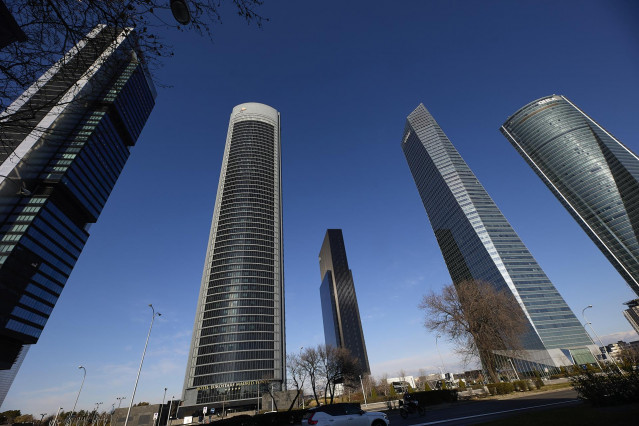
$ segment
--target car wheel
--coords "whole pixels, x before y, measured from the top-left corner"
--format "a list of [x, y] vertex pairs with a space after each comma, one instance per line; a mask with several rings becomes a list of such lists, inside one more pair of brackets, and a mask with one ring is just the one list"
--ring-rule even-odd
[[370, 425], [373, 426], [387, 426], [387, 424], [383, 421], [378, 419], [379, 420], [372, 421], [374, 422]]

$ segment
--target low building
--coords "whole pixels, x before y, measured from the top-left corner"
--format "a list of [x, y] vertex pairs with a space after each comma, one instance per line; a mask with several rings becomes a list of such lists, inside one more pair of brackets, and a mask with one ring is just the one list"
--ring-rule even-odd
[[[171, 403], [167, 402], [166, 404], [155, 404], [140, 406], [132, 406], [129, 415], [128, 426], [162, 426], [167, 425], [169, 411]], [[111, 426], [124, 426], [129, 407], [121, 408], [115, 410], [112, 417]]]

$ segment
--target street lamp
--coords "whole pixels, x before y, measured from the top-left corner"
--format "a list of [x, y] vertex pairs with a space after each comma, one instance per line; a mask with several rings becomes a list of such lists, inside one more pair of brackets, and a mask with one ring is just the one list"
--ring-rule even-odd
[[144, 350], [142, 356], [141, 361], [137, 375], [130, 403], [125, 420], [124, 426], [127, 426], [130, 413], [133, 403], [138, 383], [143, 363], [146, 351], [154, 320], [156, 316], [161, 316], [161, 313], [156, 313], [152, 305], [152, 304], [147, 305], [152, 309], [152, 319], [149, 330], [146, 340]]
[[443, 359], [440, 352], [438, 348], [438, 340], [441, 336], [442, 335], [438, 334], [436, 336], [436, 348], [439, 355], [440, 360], [441, 364], [441, 368], [440, 370], [443, 377], [441, 378], [444, 379], [445, 379], [444, 372], [445, 367], [444, 366]]
[[[586, 325], [590, 325], [590, 328], [595, 335], [601, 346], [605, 352], [606, 354], [605, 363], [609, 363], [607, 348], [606, 347], [603, 343], [601, 339], [594, 329], [591, 322], [588, 321], [586, 317], [585, 312], [587, 309], [594, 307], [591, 305], [586, 306], [582, 311], [582, 315], [584, 318]], [[621, 374], [621, 370], [613, 358], [612, 361], [615, 365]]]
[[186, 0], [170, 0], [170, 6], [173, 16], [179, 24], [185, 25], [189, 24], [191, 20], [191, 16], [189, 8]]
[[159, 426], [161, 423], [162, 410], [163, 408], [166, 395], [167, 388], [165, 386], [164, 390], [164, 394], [162, 404], [160, 408], [159, 413], [157, 425]]
[[41, 417], [40, 424], [42, 424], [44, 416], [48, 413], [40, 413]]
[[173, 395], [172, 398], [170, 402], [169, 411], [167, 417], [167, 421], [165, 425], [168, 426], [170, 419], [172, 404], [172, 403], [175, 398]]
[[122, 400], [127, 398], [124, 396], [120, 397], [116, 397], [116, 398], [119, 402], [118, 403], [118, 409], [120, 408]]
[[57, 420], [60, 413], [63, 408], [64, 407], [59, 407], [59, 409], [56, 414], [56, 416], [53, 423], [54, 423], [55, 426], [57, 426]]
[[73, 405], [72, 416], [75, 412], [76, 406], [82, 389], [86, 376], [86, 369], [81, 364], [78, 368], [78, 369], [82, 369], [84, 373], [82, 382], [77, 396], [76, 399], [74, 406]]
[[362, 377], [363, 376], [359, 375], [360, 382], [362, 389], [363, 395], [365, 406], [366, 408], [367, 406], [367, 404], [365, 392], [363, 384]]

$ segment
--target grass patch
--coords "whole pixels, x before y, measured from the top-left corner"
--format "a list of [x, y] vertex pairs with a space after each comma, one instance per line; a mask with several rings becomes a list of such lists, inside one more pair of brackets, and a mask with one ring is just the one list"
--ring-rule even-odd
[[639, 403], [610, 407], [595, 407], [584, 404], [579, 404], [574, 406], [551, 409], [540, 411], [529, 411], [524, 413], [493, 421], [482, 423], [480, 425], [501, 426], [509, 426], [513, 425], [522, 426], [557, 425], [574, 425], [587, 426], [618, 425], [622, 426], [627, 425], [636, 425], [639, 418]]

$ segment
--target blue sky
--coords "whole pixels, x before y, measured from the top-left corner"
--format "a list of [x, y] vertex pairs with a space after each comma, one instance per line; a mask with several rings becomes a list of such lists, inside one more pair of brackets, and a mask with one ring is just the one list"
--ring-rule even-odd
[[[639, 30], [639, 4], [633, 1], [361, 1], [287, 2], [266, 0], [260, 12], [271, 20], [260, 30], [227, 13], [223, 24], [215, 28], [214, 43], [188, 33], [166, 32], [166, 36], [177, 52], [156, 75], [159, 80], [174, 87], [160, 90], [156, 106], [97, 224], [37, 345], [32, 347], [2, 408], [34, 413], [54, 413], [58, 406], [71, 409], [83, 375], [77, 365], [85, 365], [88, 376], [77, 407], [87, 409], [102, 401], [106, 410], [122, 395], [129, 401], [151, 317], [149, 302], [164, 315], [155, 322], [135, 401], [160, 402], [166, 386], [168, 396], [180, 397], [229, 117], [233, 105], [252, 101], [270, 104], [282, 113], [284, 231], [287, 350], [323, 343], [318, 255], [326, 228], [342, 228], [356, 288], [371, 367], [374, 375], [437, 370], [439, 363], [434, 336], [422, 328], [423, 316], [416, 306], [422, 295], [451, 281], [399, 145], [406, 117], [421, 101], [426, 105], [580, 320], [584, 306], [598, 334], [610, 341], [639, 339], [621, 314], [623, 302], [634, 298], [630, 288], [498, 130], [507, 117], [532, 100], [554, 93], [565, 95], [635, 152], [639, 151]], [[463, 369], [448, 343], [438, 342], [448, 369]]]

